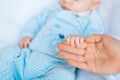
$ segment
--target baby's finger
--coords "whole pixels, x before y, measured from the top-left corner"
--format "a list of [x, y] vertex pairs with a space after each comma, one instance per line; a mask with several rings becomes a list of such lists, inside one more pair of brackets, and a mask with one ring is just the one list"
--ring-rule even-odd
[[84, 41], [84, 37], [81, 36], [80, 39], [80, 43], [83, 43]]
[[67, 41], [66, 39], [68, 46], [70, 44], [70, 40], [71, 36], [67, 36]]
[[75, 36], [75, 43], [76, 47], [80, 48], [80, 36]]
[[82, 37], [80, 39], [80, 46], [81, 48], [85, 48], [85, 44], [86, 45], [84, 41], [85, 39], [86, 38]]
[[73, 36], [71, 36], [70, 41], [70, 45], [73, 47], [75, 47], [75, 37]]

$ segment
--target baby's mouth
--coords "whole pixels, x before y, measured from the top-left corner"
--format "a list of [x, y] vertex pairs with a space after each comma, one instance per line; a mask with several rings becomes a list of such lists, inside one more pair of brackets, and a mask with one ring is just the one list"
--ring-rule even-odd
[[66, 6], [62, 5], [62, 7], [64, 10], [68, 10], [68, 8]]

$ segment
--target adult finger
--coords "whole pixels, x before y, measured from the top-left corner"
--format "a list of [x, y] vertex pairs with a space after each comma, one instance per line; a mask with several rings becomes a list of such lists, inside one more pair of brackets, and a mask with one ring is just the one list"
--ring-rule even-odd
[[73, 60], [69, 59], [71, 60], [68, 60], [68, 64], [69, 64], [75, 67], [89, 71], [91, 71], [89, 65], [88, 67], [87, 63], [83, 62], [81, 62]]
[[94, 34], [90, 36], [85, 38], [85, 42], [91, 43], [98, 42], [102, 40], [103, 36], [102, 34]]
[[83, 56], [74, 54], [68, 53], [63, 51], [59, 51], [61, 52], [58, 52], [58, 56], [63, 58], [70, 59], [82, 62], [86, 61], [85, 60], [85, 58]]
[[58, 47], [60, 50], [68, 52], [75, 54], [84, 55], [85, 53], [84, 54], [84, 49], [80, 48], [71, 47], [70, 45], [64, 44], [59, 44]]

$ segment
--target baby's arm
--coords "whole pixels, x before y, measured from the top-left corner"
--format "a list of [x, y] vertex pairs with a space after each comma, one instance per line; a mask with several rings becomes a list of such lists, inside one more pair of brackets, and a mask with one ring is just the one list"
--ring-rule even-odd
[[41, 13], [31, 18], [24, 26], [24, 28], [21, 33], [23, 34], [21, 34], [22, 38], [19, 43], [19, 46], [22, 48], [27, 48], [29, 45], [31, 41], [35, 36], [41, 29], [47, 21], [50, 16], [54, 13], [54, 8], [50, 7], [51, 8], [47, 9]]
[[27, 24], [25, 24], [25, 27], [22, 33], [22, 39], [19, 44], [21, 48], [25, 48], [29, 46], [30, 42], [41, 29], [44, 25], [45, 23], [46, 25], [46, 22], [50, 20], [52, 16], [53, 17], [57, 12], [58, 14], [60, 10], [61, 12], [61, 8], [59, 8], [59, 7], [55, 5], [54, 7], [54, 5], [52, 6], [47, 9], [46, 9], [41, 13], [36, 16], [35, 16], [31, 19], [29, 20]]
[[22, 37], [19, 43], [19, 46], [22, 48], [27, 48], [29, 45], [31, 41], [36, 34], [40, 29], [41, 27], [38, 21], [38, 20], [37, 16], [36, 16], [32, 18], [24, 25], [21, 36]]
[[68, 36], [66, 40], [68, 45], [72, 45], [70, 46], [80, 48], [85, 48], [85, 46], [84, 37], [83, 37], [79, 35], [73, 35], [75, 36], [69, 35], [71, 36]]

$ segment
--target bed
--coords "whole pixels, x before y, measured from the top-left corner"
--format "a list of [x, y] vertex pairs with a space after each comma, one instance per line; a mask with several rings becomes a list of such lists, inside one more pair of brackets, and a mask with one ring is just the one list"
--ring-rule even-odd
[[[16, 44], [19, 40], [19, 35], [22, 27], [27, 20], [32, 16], [41, 11], [47, 7], [51, 5], [57, 1], [58, 0], [0, 0], [0, 51], [7, 46], [12, 44]], [[117, 38], [118, 39], [120, 39], [120, 23], [119, 25], [120, 21], [120, 0], [102, 0], [102, 4], [98, 10], [101, 15], [103, 18], [105, 26], [105, 31], [106, 33], [111, 35]]]

